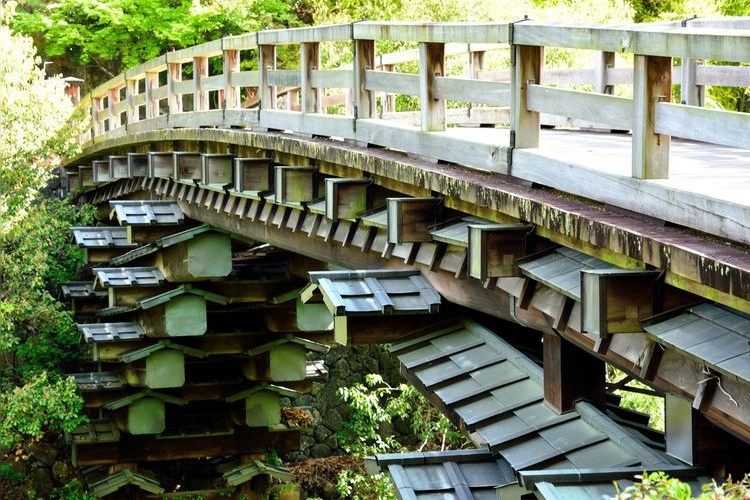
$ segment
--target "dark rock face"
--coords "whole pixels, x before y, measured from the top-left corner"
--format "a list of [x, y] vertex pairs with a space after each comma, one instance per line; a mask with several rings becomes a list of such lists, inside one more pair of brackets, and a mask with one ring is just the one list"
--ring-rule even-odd
[[[314, 421], [309, 430], [304, 431], [301, 441], [300, 453], [292, 453], [285, 457], [289, 461], [297, 461], [307, 458], [317, 458], [346, 453], [336, 439], [336, 433], [342, 431], [349, 416], [348, 406], [338, 397], [337, 390], [341, 387], [347, 387], [364, 381], [364, 376], [371, 373], [380, 373], [391, 386], [402, 383], [403, 379], [398, 370], [398, 363], [388, 355], [381, 345], [356, 345], [331, 349], [324, 358], [329, 374], [328, 379], [314, 382], [311, 394], [298, 398], [295, 404], [300, 407], [310, 405]], [[408, 426], [396, 426], [396, 434], [399, 429], [408, 431]]]

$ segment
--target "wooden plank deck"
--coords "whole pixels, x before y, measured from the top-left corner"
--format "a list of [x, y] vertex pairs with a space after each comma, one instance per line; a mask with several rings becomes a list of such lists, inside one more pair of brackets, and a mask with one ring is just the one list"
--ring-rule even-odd
[[[631, 177], [631, 150], [632, 136], [628, 134], [555, 129], [541, 131], [539, 148], [515, 149], [510, 173], [513, 177], [550, 187], [572, 194], [746, 244], [750, 244], [750, 150], [676, 139], [672, 139], [669, 179], [639, 179]], [[457, 137], [464, 137], [467, 142], [508, 144], [509, 129], [491, 128], [452, 128], [448, 133]]]

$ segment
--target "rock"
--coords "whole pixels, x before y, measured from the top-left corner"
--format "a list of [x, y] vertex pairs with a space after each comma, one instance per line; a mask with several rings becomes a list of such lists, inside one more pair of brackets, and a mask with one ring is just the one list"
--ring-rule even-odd
[[48, 468], [38, 467], [31, 471], [30, 478], [32, 487], [37, 497], [42, 498], [49, 498], [52, 487], [52, 474]]
[[344, 423], [343, 419], [340, 413], [335, 410], [330, 410], [326, 412], [324, 422], [325, 426], [333, 432], [338, 432], [343, 429]]
[[319, 443], [314, 445], [310, 449], [310, 456], [313, 458], [318, 458], [327, 457], [331, 455], [331, 448], [325, 444]]
[[333, 433], [324, 425], [319, 425], [315, 428], [314, 435], [315, 438], [318, 443], [326, 442], [324, 441]]
[[70, 473], [70, 469], [67, 463], [60, 461], [56, 461], [52, 467], [52, 474], [56, 482], [63, 484], [69, 482]]
[[59, 448], [52, 444], [46, 442], [43, 440], [36, 442], [32, 442], [28, 448], [28, 454], [34, 459], [45, 466], [50, 467], [55, 463], [57, 456], [59, 452]]
[[300, 439], [300, 451], [303, 453], [307, 453], [316, 443], [314, 437], [305, 435], [302, 435]]

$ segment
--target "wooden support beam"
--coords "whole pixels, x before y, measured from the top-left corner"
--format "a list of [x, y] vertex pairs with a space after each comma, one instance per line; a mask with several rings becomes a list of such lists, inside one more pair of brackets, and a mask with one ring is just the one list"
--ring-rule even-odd
[[429, 231], [430, 226], [439, 222], [439, 206], [443, 201], [438, 198], [387, 198], [387, 226], [388, 242], [392, 244], [399, 244], [411, 242], [417, 242], [432, 241], [432, 236]]
[[368, 178], [325, 178], [325, 204], [326, 218], [335, 221], [342, 219], [354, 219], [360, 214], [369, 208], [369, 187], [372, 183], [372, 179]]
[[174, 180], [191, 181], [203, 181], [202, 163], [201, 154], [194, 152], [173, 152], [173, 169], [172, 176]]
[[583, 269], [581, 273], [581, 302], [582, 332], [596, 335], [602, 341], [612, 334], [623, 333], [637, 333], [643, 331], [641, 320], [654, 314], [655, 284], [659, 276], [659, 271], [646, 271], [619, 269]]
[[300, 431], [269, 431], [262, 429], [249, 429], [237, 428], [233, 435], [202, 437], [194, 437], [178, 439], [159, 439], [149, 436], [122, 436], [119, 442], [82, 445], [74, 445], [74, 455], [76, 464], [80, 467], [95, 465], [109, 465], [126, 462], [144, 462], [200, 458], [259, 453], [263, 453], [272, 448], [281, 454], [299, 449]]
[[148, 176], [154, 178], [166, 178], [174, 175], [174, 158], [172, 152], [148, 152]]
[[558, 413], [562, 413], [573, 410], [577, 401], [584, 399], [603, 409], [605, 405], [605, 362], [579, 348], [557, 335], [544, 333], [543, 338], [544, 396], [545, 402]]
[[101, 183], [108, 182], [111, 180], [110, 173], [110, 165], [108, 160], [96, 160], [92, 162], [92, 181], [93, 185]]
[[95, 184], [94, 180], [93, 165], [84, 165], [78, 167], [78, 175], [80, 186], [87, 187], [94, 186]]
[[273, 191], [275, 185], [274, 178], [275, 172], [272, 159], [268, 158], [235, 158], [234, 162], [235, 174], [234, 180], [235, 184], [235, 190], [239, 192], [252, 191], [260, 193]]
[[595, 66], [594, 75], [595, 79], [594, 86], [594, 91], [599, 93], [611, 95], [614, 94], [614, 85], [608, 84], [607, 81], [607, 71], [615, 67], [615, 53], [613, 52], [599, 51], [595, 60]]
[[202, 165], [202, 176], [204, 184], [214, 184], [227, 185], [233, 183], [234, 166], [233, 165], [234, 156], [229, 154], [209, 153], [201, 153]]
[[275, 166], [275, 184], [274, 197], [276, 203], [301, 202], [308, 202], [314, 200], [317, 196], [317, 168], [306, 166]]
[[110, 178], [114, 180], [119, 179], [130, 178], [129, 165], [129, 155], [123, 155], [121, 156], [110, 156], [108, 160], [108, 164], [109, 174]]
[[139, 92], [139, 79], [126, 79], [126, 123], [131, 124], [140, 120], [139, 107], [135, 105], [135, 99]]
[[526, 105], [528, 85], [541, 83], [541, 74], [543, 62], [543, 46], [534, 46], [516, 45], [511, 48], [513, 52], [513, 61], [511, 89], [511, 148], [536, 148], [539, 144], [540, 117], [538, 112], [528, 111]]
[[534, 226], [523, 224], [470, 224], [468, 228], [469, 234], [468, 252], [469, 256], [469, 276], [482, 280], [489, 278], [520, 276], [520, 271], [515, 264], [516, 260], [527, 255], [531, 249]]
[[419, 87], [421, 128], [422, 132], [443, 131], [446, 125], [445, 112], [446, 105], [445, 101], [436, 97], [435, 92], [435, 78], [444, 76], [445, 70], [445, 47], [443, 43], [419, 42]]
[[116, 111], [116, 106], [120, 101], [120, 88], [110, 89], [108, 96], [108, 114], [109, 130], [112, 130], [121, 126], [121, 117], [120, 113]]
[[662, 346], [656, 342], [648, 340], [647, 342], [642, 356], [641, 367], [638, 377], [645, 381], [653, 381], [659, 367], [664, 350]]
[[636, 54], [634, 61], [633, 105], [632, 162], [632, 176], [641, 179], [665, 179], [669, 177], [669, 159], [670, 137], [654, 133], [656, 105], [660, 102], [671, 102], [672, 61], [670, 57], [645, 56]]

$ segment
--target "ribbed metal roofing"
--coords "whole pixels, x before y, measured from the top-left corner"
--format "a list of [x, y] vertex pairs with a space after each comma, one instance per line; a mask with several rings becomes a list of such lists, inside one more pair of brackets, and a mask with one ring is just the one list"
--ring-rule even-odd
[[114, 266], [121, 266], [136, 259], [153, 253], [162, 248], [166, 248], [171, 246], [194, 238], [197, 236], [213, 230], [207, 225], [202, 225], [197, 227], [166, 236], [157, 240], [153, 243], [145, 245], [118, 256], [110, 259], [110, 264]]
[[164, 276], [158, 268], [154, 267], [131, 267], [127, 268], [98, 268], [94, 270], [97, 280], [103, 287], [149, 286], [157, 286], [163, 284], [165, 280]]
[[398, 359], [416, 387], [440, 402], [439, 407], [450, 419], [468, 431], [473, 441], [479, 446], [488, 446], [493, 453], [503, 457], [515, 470], [561, 468], [578, 469], [641, 465], [651, 467], [670, 464], [668, 459], [653, 451], [623, 431], [607, 417], [587, 402], [579, 402], [574, 411], [558, 415], [543, 402], [542, 369], [511, 346], [477, 323], [466, 320], [452, 327], [436, 331], [415, 339], [394, 344], [390, 350]]
[[93, 282], [69, 282], [60, 286], [64, 297], [67, 298], [107, 298], [107, 291], [95, 290]]
[[314, 272], [309, 273], [311, 284], [321, 292], [332, 313], [336, 315], [409, 314], [434, 313], [438, 311], [441, 297], [418, 269], [403, 270], [326, 271]]
[[644, 327], [649, 337], [663, 345], [670, 347], [726, 375], [746, 383], [750, 383], [750, 317], [740, 312], [711, 304], [705, 303], [688, 309], [676, 316], [657, 323], [652, 323]]
[[485, 224], [490, 225], [495, 223], [491, 221], [474, 216], [467, 216], [457, 220], [443, 224], [429, 231], [434, 241], [438, 241], [462, 247], [468, 247], [469, 239], [469, 225], [478, 224]]
[[109, 390], [120, 389], [127, 386], [126, 381], [122, 375], [116, 372], [94, 372], [80, 373], [69, 375], [73, 378], [78, 390], [82, 392], [90, 391]]
[[106, 323], [78, 324], [77, 326], [83, 335], [86, 342], [100, 342], [123, 341], [139, 340], [145, 337], [145, 333], [142, 327], [136, 323], [129, 323], [124, 322], [120, 323]]
[[172, 225], [181, 224], [184, 220], [184, 215], [179, 207], [178, 203], [173, 201], [110, 201], [110, 206], [115, 214], [120, 225]]
[[522, 270], [524, 274], [541, 283], [577, 301], [581, 301], [581, 284], [580, 271], [584, 269], [614, 269], [618, 267], [569, 248], [558, 248], [544, 256], [530, 256], [519, 261], [518, 267]]
[[134, 247], [136, 244], [129, 243], [127, 237], [127, 228], [115, 226], [96, 226], [94, 227], [73, 227], [70, 229], [74, 237], [76, 243], [79, 247], [88, 248]]

